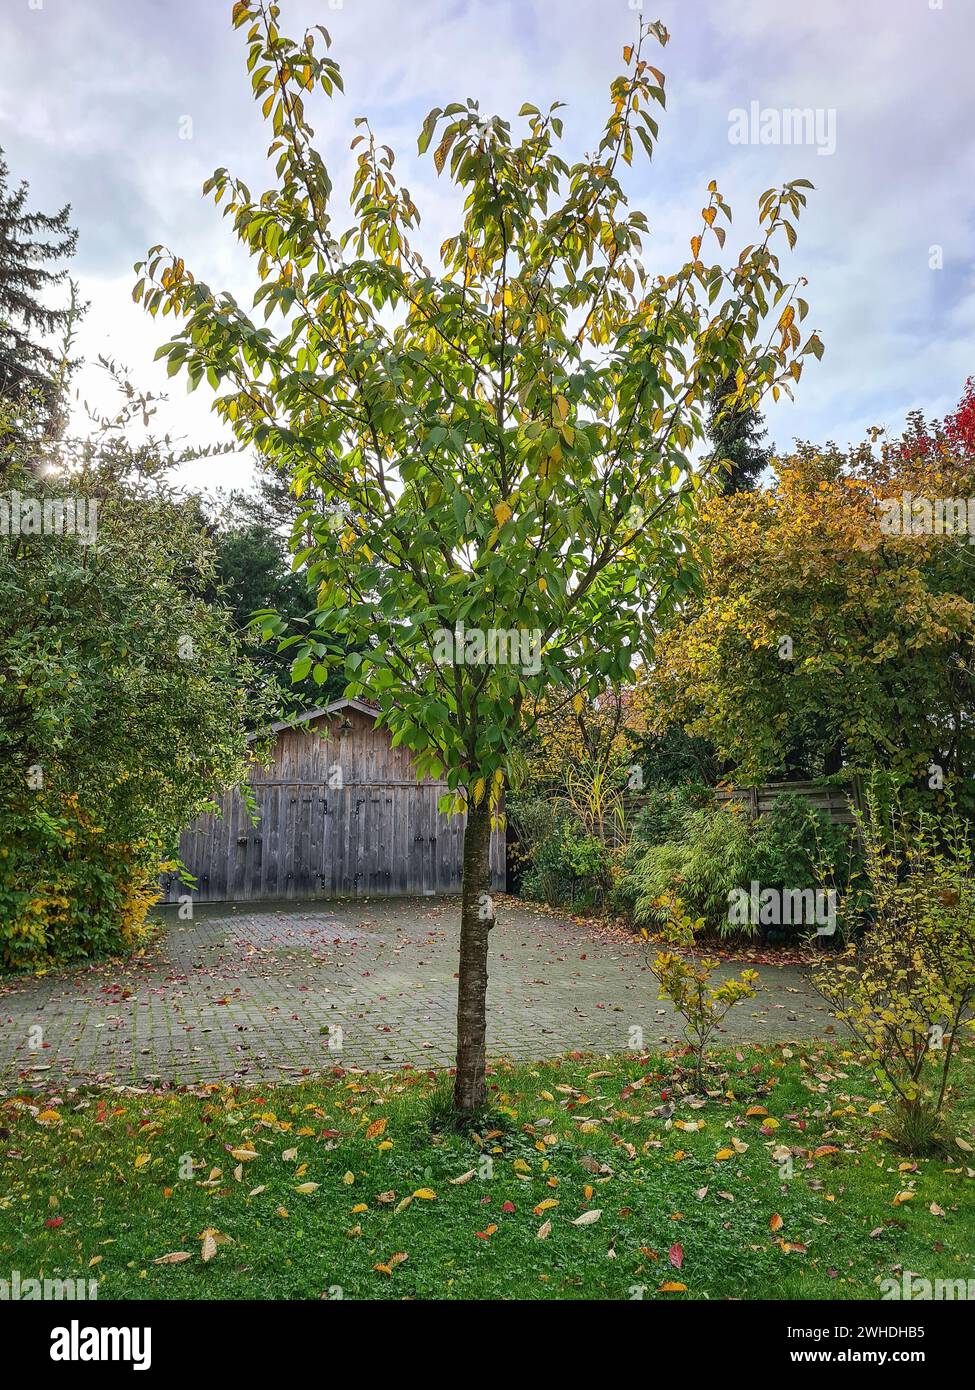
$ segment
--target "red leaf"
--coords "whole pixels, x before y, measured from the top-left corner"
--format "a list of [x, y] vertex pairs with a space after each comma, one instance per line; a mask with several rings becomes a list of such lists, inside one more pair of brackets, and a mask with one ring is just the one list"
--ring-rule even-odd
[[506, 1213], [514, 1213], [516, 1210], [515, 1204], [508, 1200], [503, 1203], [502, 1211]]
[[670, 1263], [678, 1270], [682, 1269], [684, 1254], [682, 1246], [678, 1243], [675, 1243], [670, 1247], [669, 1254]]
[[58, 1228], [63, 1224], [64, 1218], [63, 1216], [58, 1216], [53, 1218], [47, 1218], [45, 1221], [45, 1226], [52, 1229]]

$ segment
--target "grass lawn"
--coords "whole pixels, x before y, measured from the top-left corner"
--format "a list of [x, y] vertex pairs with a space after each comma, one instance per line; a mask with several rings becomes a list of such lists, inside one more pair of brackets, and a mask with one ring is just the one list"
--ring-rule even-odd
[[[100, 1298], [319, 1298], [328, 1291], [349, 1298], [633, 1298], [776, 1298], [877, 1299], [877, 1280], [905, 1269], [926, 1278], [975, 1278], [975, 1154], [953, 1142], [945, 1157], [907, 1163], [890, 1149], [869, 1077], [848, 1051], [793, 1045], [720, 1054], [712, 1076], [716, 1096], [697, 1109], [680, 1098], [681, 1057], [571, 1057], [548, 1063], [494, 1068], [491, 1116], [473, 1133], [443, 1127], [445, 1079], [429, 1073], [351, 1074], [256, 1091], [220, 1086], [154, 1094], [85, 1090], [52, 1098], [9, 1098], [0, 1105], [0, 1276], [16, 1268], [26, 1277], [98, 1277]], [[971, 1047], [958, 1066], [954, 1133], [975, 1146], [975, 1056]], [[792, 1178], [780, 1176], [785, 1149], [792, 1152]]]

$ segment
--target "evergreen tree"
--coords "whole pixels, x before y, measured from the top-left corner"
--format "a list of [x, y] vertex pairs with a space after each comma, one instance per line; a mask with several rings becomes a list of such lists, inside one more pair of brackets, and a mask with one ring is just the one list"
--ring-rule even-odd
[[53, 265], [75, 254], [78, 232], [69, 225], [70, 204], [53, 215], [27, 211], [28, 184], [22, 181], [16, 188], [8, 184], [8, 167], [0, 149], [0, 399], [19, 402], [26, 391], [35, 393], [42, 403], [43, 428], [49, 436], [60, 429], [60, 393], [58, 379], [68, 364], [44, 340], [57, 333], [69, 337], [73, 320], [81, 310], [74, 300], [63, 308], [50, 307], [47, 293], [67, 279], [67, 268], [55, 269]]
[[712, 393], [709, 404], [708, 432], [714, 456], [731, 461], [731, 471], [721, 470], [719, 477], [723, 493], [729, 495], [738, 491], [753, 490], [761, 473], [769, 465], [770, 453], [764, 442], [767, 433], [761, 414], [755, 409], [748, 407], [736, 407], [733, 400], [735, 385], [734, 375], [729, 375]]

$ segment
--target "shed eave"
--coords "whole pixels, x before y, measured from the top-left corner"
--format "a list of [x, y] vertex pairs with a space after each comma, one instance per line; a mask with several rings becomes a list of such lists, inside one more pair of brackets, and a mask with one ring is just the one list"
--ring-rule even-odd
[[[375, 719], [380, 715], [378, 710], [362, 701], [354, 698], [340, 698], [324, 706], [309, 709], [285, 719], [274, 722], [265, 728], [261, 733], [274, 733], [299, 726], [322, 716], [338, 713], [345, 709], [352, 708]], [[247, 735], [248, 742], [252, 741], [260, 735], [256, 731]]]

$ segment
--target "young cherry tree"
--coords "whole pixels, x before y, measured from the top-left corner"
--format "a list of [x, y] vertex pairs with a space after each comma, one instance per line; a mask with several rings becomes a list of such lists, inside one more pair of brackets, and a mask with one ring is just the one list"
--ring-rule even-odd
[[395, 182], [393, 153], [359, 117], [349, 229], [336, 232], [331, 178], [314, 142], [305, 102], [319, 87], [330, 97], [342, 81], [320, 26], [297, 43], [281, 34], [277, 4], [238, 0], [232, 22], [246, 31], [252, 88], [271, 129], [275, 184], [259, 198], [222, 168], [206, 183], [256, 262], [261, 326], [231, 297], [195, 280], [181, 257], [159, 246], [150, 251], [134, 293], [152, 314], [173, 312], [186, 323], [160, 353], [195, 386], [205, 377], [217, 393], [216, 408], [238, 434], [289, 473], [296, 495], [317, 497], [295, 524], [295, 566], [305, 568], [317, 595], [316, 621], [299, 636], [293, 675], [323, 681], [341, 664], [348, 693], [376, 701], [395, 741], [414, 750], [417, 773], [446, 779], [449, 809], [466, 815], [459, 963], [456, 1107], [470, 1113], [484, 1102], [488, 942], [495, 915], [490, 895], [489, 847], [516, 735], [539, 703], [580, 702], [626, 676], [646, 648], [653, 614], [692, 585], [684, 540], [703, 478], [704, 407], [717, 384], [732, 375], [739, 400], [751, 405], [799, 380], [803, 355], [823, 351], [815, 334], [799, 345], [806, 304], [780, 273], [777, 244], [793, 241], [805, 180], [762, 195], [757, 238], [728, 267], [705, 258], [705, 245], [723, 250], [731, 210], [712, 181], [685, 263], [669, 274], [650, 274], [639, 259], [648, 220], [629, 208], [619, 177], [639, 144], [651, 156], [665, 81], [645, 51], [669, 38], [662, 24], [642, 22], [610, 91], [609, 115], [594, 152], [568, 164], [560, 153], [560, 108], [521, 107], [518, 130], [469, 99], [429, 113], [418, 142], [459, 191], [460, 224], [431, 260], [416, 239], [420, 216], [409, 191]]

